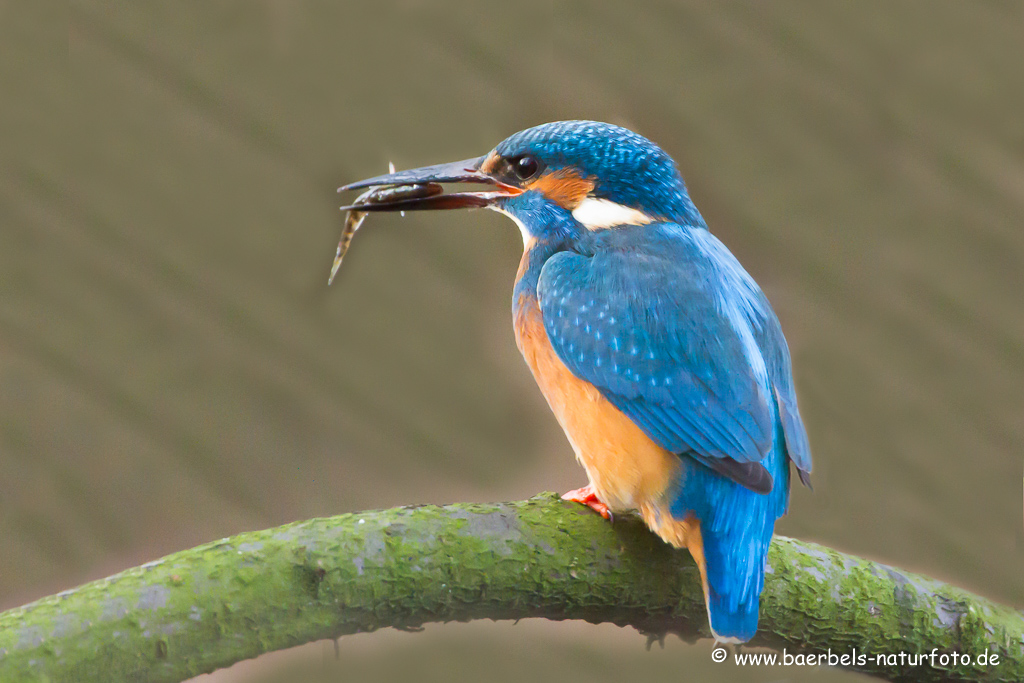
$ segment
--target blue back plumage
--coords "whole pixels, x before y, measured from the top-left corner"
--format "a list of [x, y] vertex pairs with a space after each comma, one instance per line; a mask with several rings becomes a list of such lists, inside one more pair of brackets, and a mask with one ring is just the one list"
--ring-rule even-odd
[[[810, 454], [793, 393], [789, 354], [777, 319], [763, 293], [726, 248], [704, 228], [669, 223], [597, 231], [578, 240], [571, 251], [558, 251], [545, 260], [536, 286], [548, 338], [559, 357], [574, 374], [591, 383], [659, 445], [682, 456], [686, 465], [671, 502], [672, 515], [680, 520], [693, 513], [700, 520], [706, 559], [712, 629], [720, 636], [748, 640], [756, 630], [759, 595], [762, 587], [765, 558], [776, 519], [786, 511], [789, 487], [788, 459], [809, 472]], [[756, 493], [713, 471], [714, 458], [761, 463], [776, 484], [769, 494]]]
[[720, 278], [699, 243], [704, 238], [718, 242], [705, 231], [688, 230], [673, 224], [603, 231], [596, 236], [593, 256], [565, 251], [550, 257], [540, 275], [538, 294], [549, 338], [560, 358], [573, 373], [600, 388], [613, 403], [667, 450], [752, 462], [761, 461], [769, 450], [772, 435], [766, 367], [759, 359], [753, 337], [737, 332], [734, 307], [711, 283]]

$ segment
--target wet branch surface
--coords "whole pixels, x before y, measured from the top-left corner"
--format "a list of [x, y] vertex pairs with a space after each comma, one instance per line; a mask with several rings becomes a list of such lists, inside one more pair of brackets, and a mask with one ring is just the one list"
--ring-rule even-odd
[[[318, 640], [387, 627], [413, 629], [430, 622], [531, 618], [578, 619], [633, 627], [655, 639], [673, 633], [688, 641], [710, 636], [697, 569], [687, 552], [670, 549], [633, 518], [617, 518], [613, 526], [583, 507], [547, 493], [524, 502], [408, 507], [305, 521], [212, 542], [0, 614], [0, 681], [115, 681], [176, 682], [268, 652]], [[1024, 613], [937, 581], [809, 543], [776, 536], [770, 552], [758, 635], [752, 643], [794, 654], [860, 653], [869, 658], [844, 667], [896, 681], [1024, 681]], [[971, 655], [970, 665], [912, 664], [898, 655], [933, 652]], [[989, 662], [976, 663], [984, 652]]]

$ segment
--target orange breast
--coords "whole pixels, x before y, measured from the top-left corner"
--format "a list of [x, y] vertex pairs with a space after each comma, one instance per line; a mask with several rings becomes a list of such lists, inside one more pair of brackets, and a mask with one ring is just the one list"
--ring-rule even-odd
[[544, 328], [541, 314], [535, 300], [530, 301], [524, 294], [519, 303], [515, 324], [517, 343], [539, 386], [584, 467], [599, 497], [614, 510], [638, 509], [651, 528], [676, 546], [685, 545], [685, 529], [671, 520], [665, 495], [678, 473], [680, 462], [678, 457], [657, 445], [628, 418], [603, 397], [595, 386], [573, 375], [555, 353]]

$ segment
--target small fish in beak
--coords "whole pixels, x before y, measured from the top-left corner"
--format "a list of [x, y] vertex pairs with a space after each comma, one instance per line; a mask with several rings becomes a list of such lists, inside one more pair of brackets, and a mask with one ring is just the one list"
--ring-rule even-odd
[[[348, 212], [329, 280], [329, 285], [333, 280], [355, 232], [359, 228], [368, 212], [385, 211], [399, 211], [404, 215], [405, 210], [439, 210], [492, 207], [503, 198], [520, 194], [522, 190], [480, 170], [484, 157], [396, 172], [393, 165], [389, 163], [389, 173], [339, 187], [338, 192], [367, 189], [353, 203], [340, 208]], [[441, 183], [463, 183], [496, 186], [494, 191], [460, 192], [445, 194]]]
[[[370, 187], [367, 191], [357, 197], [354, 204], [359, 205], [373, 205], [413, 199], [420, 199], [438, 195], [443, 192], [443, 187], [436, 183], [422, 183], [394, 187], [378, 186]], [[328, 282], [330, 287], [349, 248], [354, 235], [366, 218], [367, 212], [350, 209], [347, 213], [342, 233], [338, 245]], [[389, 165], [393, 174], [393, 165]]]

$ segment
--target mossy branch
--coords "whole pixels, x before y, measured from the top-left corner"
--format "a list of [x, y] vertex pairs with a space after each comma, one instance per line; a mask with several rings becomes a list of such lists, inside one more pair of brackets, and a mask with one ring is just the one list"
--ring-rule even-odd
[[[490, 505], [421, 506], [317, 519], [219, 540], [0, 614], [0, 680], [67, 682], [119, 681], [176, 682], [273, 650], [383, 627], [414, 628], [429, 622], [527, 618], [576, 619], [632, 626], [655, 637], [673, 632], [688, 640], [709, 636], [697, 569], [687, 552], [670, 549], [634, 519], [617, 519], [613, 526], [584, 508], [546, 494], [527, 501]], [[855, 661], [848, 667], [896, 681], [1024, 681], [1024, 614], [948, 585], [812, 544], [777, 536], [771, 549], [756, 644], [795, 653], [893, 655], [889, 662]], [[899, 663], [899, 653], [932, 653], [989, 654], [986, 666]]]

